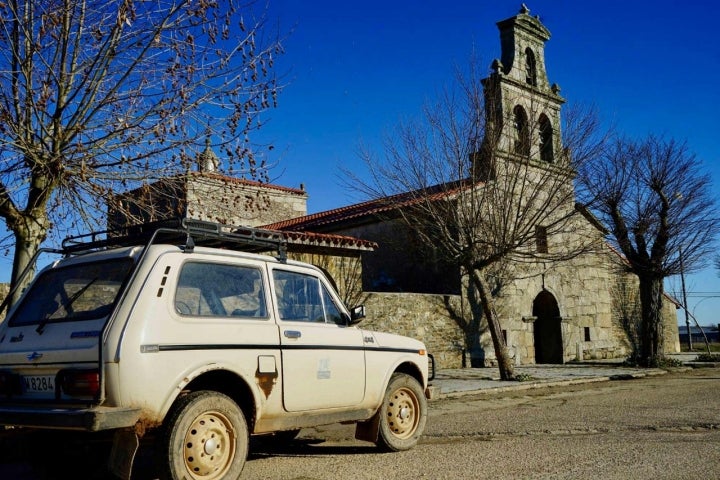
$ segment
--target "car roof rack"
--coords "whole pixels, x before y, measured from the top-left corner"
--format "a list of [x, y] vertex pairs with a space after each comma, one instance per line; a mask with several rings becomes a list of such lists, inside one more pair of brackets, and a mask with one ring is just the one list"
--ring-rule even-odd
[[287, 241], [281, 232], [251, 227], [227, 225], [214, 222], [185, 218], [174, 218], [82, 234], [65, 238], [62, 243], [62, 252], [67, 255], [83, 253], [117, 247], [170, 243], [184, 246], [186, 252], [190, 253], [195, 246], [204, 246], [259, 253], [271, 250], [276, 250], [280, 259], [284, 261], [287, 257]]

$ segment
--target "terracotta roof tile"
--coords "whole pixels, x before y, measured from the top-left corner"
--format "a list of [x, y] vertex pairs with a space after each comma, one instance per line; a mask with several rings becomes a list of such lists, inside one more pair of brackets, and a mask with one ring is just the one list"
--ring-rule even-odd
[[360, 239], [348, 236], [332, 234], [325, 234], [309, 232], [281, 231], [285, 238], [289, 244], [314, 246], [321, 247], [344, 248], [354, 250], [364, 250], [371, 251], [377, 248], [377, 243], [372, 241]]

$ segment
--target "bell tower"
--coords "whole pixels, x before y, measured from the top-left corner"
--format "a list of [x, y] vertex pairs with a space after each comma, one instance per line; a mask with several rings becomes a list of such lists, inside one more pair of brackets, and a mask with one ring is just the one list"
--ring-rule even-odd
[[499, 156], [511, 159], [529, 159], [532, 163], [564, 165], [561, 138], [560, 109], [565, 100], [560, 96], [558, 85], [549, 83], [545, 65], [545, 43], [550, 37], [550, 33], [537, 16], [531, 16], [528, 8], [523, 4], [518, 14], [497, 23], [500, 32], [501, 48], [501, 58], [493, 61], [490, 76], [483, 80], [487, 118], [486, 147], [493, 148]]

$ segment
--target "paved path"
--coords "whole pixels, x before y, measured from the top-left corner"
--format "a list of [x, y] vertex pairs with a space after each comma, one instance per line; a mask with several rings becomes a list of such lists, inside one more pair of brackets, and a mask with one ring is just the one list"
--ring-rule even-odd
[[482, 368], [448, 369], [436, 371], [435, 379], [431, 381], [431, 399], [494, 391], [518, 390], [578, 383], [585, 383], [618, 379], [639, 378], [652, 375], [660, 375], [667, 372], [662, 369], [655, 369], [627, 367], [611, 363], [598, 363], [596, 364], [536, 365], [520, 366], [515, 367], [515, 374], [525, 380], [521, 381], [504, 381], [500, 380], [497, 368]]

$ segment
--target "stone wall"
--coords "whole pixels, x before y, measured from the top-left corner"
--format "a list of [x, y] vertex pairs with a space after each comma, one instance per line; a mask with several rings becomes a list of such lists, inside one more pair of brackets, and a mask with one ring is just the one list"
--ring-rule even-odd
[[406, 292], [455, 295], [460, 293], [459, 268], [449, 263], [444, 255], [439, 254], [435, 246], [425, 245], [415, 232], [407, 226], [403, 220], [395, 218], [385, 218], [381, 221], [365, 223], [361, 226], [339, 229], [333, 232], [346, 236], [370, 240], [379, 246], [371, 253], [362, 256], [362, 286], [365, 291], [381, 292]]
[[[458, 316], [470, 319], [471, 313], [467, 301], [461, 307], [460, 296], [404, 293], [389, 293], [365, 292], [360, 302], [366, 306], [367, 318], [359, 325], [363, 328], [388, 332], [414, 337], [424, 342], [436, 361], [437, 368], [461, 368], [473, 366], [495, 366], [496, 362], [491, 339], [483, 321], [480, 327], [481, 332], [476, 350], [468, 347], [463, 330], [455, 320]], [[564, 309], [575, 316], [564, 316], [561, 323], [563, 344], [563, 362], [618, 358], [625, 359], [631, 354], [631, 345], [620, 321], [620, 315], [609, 298], [600, 297], [597, 306], [592, 306], [592, 298], [582, 299], [580, 294], [560, 295]], [[509, 353], [515, 364], [535, 364], [533, 317], [511, 316], [508, 311], [529, 311], [535, 289], [527, 290], [525, 294], [519, 294], [525, 288], [520, 285], [513, 288], [517, 294], [504, 296], [498, 303], [502, 326], [506, 331]], [[665, 353], [673, 353], [679, 351], [675, 303], [667, 300], [664, 305]], [[602, 276], [582, 282], [603, 282]], [[586, 342], [585, 327], [589, 329], [590, 340]]]
[[455, 311], [460, 309], [460, 297], [426, 294], [394, 293], [366, 293], [364, 300], [367, 318], [359, 325], [363, 328], [399, 334], [412, 337], [424, 342], [430, 354], [434, 356], [438, 368], [460, 368], [469, 366], [463, 332], [454, 321], [448, 306]]
[[186, 174], [163, 179], [117, 196], [108, 205], [108, 228], [172, 218], [184, 217], [232, 225], [259, 226], [306, 215], [307, 194], [304, 190], [284, 187], [229, 177], [213, 172], [190, 172]]
[[231, 225], [259, 226], [306, 215], [307, 194], [302, 190], [280, 187], [235, 179], [216, 174], [194, 174], [189, 177], [187, 187], [187, 213], [190, 218], [224, 223]]
[[613, 301], [610, 287], [615, 281], [610, 257], [607, 251], [587, 252], [565, 261], [548, 264], [528, 265], [515, 275], [516, 279], [504, 288], [499, 303], [499, 312], [502, 324], [507, 331], [507, 337], [510, 353], [518, 364], [534, 363], [536, 358], [535, 345], [535, 317], [533, 313], [534, 302], [541, 292], [549, 292], [556, 301], [559, 312], [562, 341], [562, 358], [563, 362], [601, 358], [624, 358], [630, 353], [623, 329], [614, 320]]

